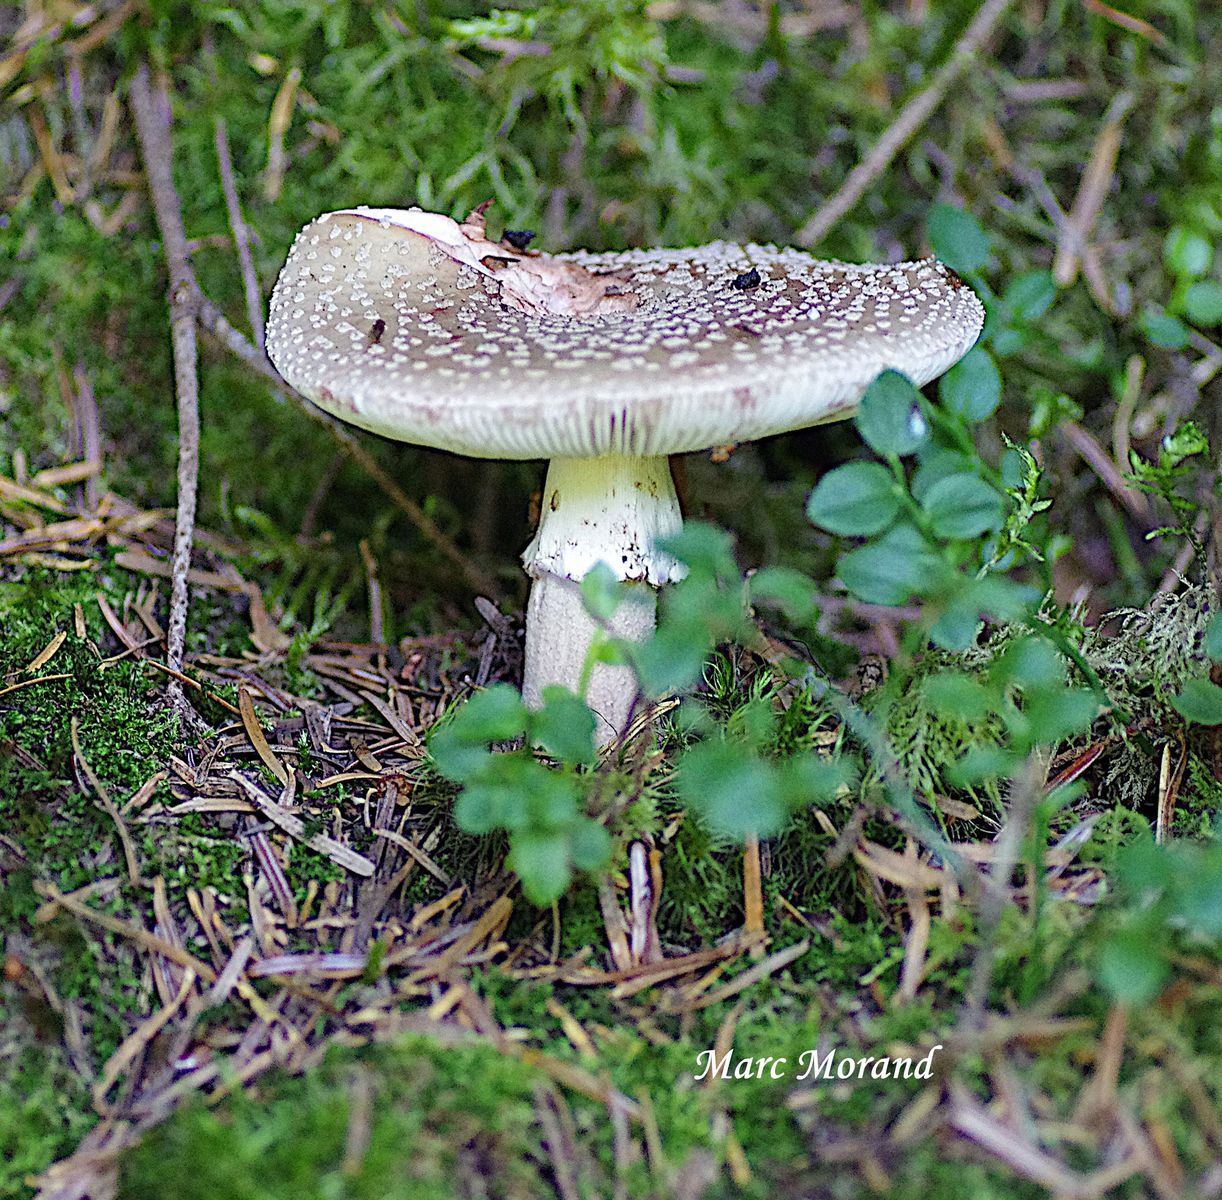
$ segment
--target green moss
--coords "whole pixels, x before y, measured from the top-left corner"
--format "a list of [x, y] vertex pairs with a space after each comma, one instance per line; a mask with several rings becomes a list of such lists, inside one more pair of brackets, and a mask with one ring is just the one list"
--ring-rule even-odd
[[[211, 1200], [220, 1196], [266, 1200], [313, 1195], [378, 1198], [403, 1192], [433, 1200], [478, 1193], [487, 1178], [496, 1178], [500, 1196], [534, 1198], [546, 1188], [546, 1156], [532, 1106], [538, 1074], [481, 1046], [442, 1047], [419, 1039], [361, 1054], [332, 1054], [322, 1068], [292, 1079], [266, 1079], [252, 1098], [240, 1098], [217, 1112], [195, 1104], [150, 1137], [124, 1164], [120, 1194], [132, 1200], [171, 1193], [185, 1200]], [[344, 1167], [354, 1098], [361, 1087], [369, 1088], [369, 1137], [367, 1148]]]
[[[81, 1074], [57, 1045], [32, 1041], [13, 1055], [0, 1041], [0, 1195], [23, 1196], [25, 1178], [45, 1169], [50, 1162], [71, 1152], [93, 1123], [88, 1090]], [[17, 1010], [19, 1006], [0, 993], [0, 1020], [5, 1031], [4, 1041], [13, 1036], [29, 1037], [29, 1031]]]

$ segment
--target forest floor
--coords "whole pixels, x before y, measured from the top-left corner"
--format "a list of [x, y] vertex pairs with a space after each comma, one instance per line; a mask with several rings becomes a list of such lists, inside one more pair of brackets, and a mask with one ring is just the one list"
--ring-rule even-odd
[[[0, 1195], [55, 1197], [526, 1196], [1222, 1196], [1222, 715], [1185, 705], [1222, 671], [1210, 648], [1218, 602], [1222, 136], [1217, 110], [1222, 21], [1188, 2], [1122, 11], [1090, 0], [876, 5], [561, 4], [484, 18], [357, 4], [43, 4], [1, 13], [0, 415]], [[1037, 776], [964, 784], [952, 766], [1001, 738], [994, 723], [949, 719], [930, 678], [990, 678], [1011, 633], [999, 625], [965, 651], [910, 649], [920, 611], [858, 602], [835, 579], [839, 543], [804, 515], [816, 479], [863, 449], [848, 424], [685, 461], [690, 511], [733, 532], [741, 567], [786, 566], [817, 583], [817, 624], [758, 618], [755, 637], [716, 648], [697, 692], [720, 726], [737, 731], [768, 711], [770, 756], [828, 763], [852, 751], [863, 770], [745, 851], [689, 805], [675, 779], [688, 734], [673, 703], [662, 703], [583, 774], [585, 797], [616, 834], [613, 867], [537, 908], [507, 866], [504, 836], [463, 833], [429, 750], [430, 730], [488, 683], [519, 681], [524, 583], [514, 555], [527, 538], [538, 464], [476, 464], [347, 432], [291, 397], [261, 353], [265, 299], [295, 231], [320, 211], [362, 201], [464, 212], [492, 194], [504, 226], [535, 228], [547, 249], [751, 240], [801, 244], [842, 259], [915, 257], [934, 204], [965, 210], [988, 248], [972, 284], [986, 295], [1001, 404], [974, 428], [982, 461], [1027, 446], [1051, 505], [1029, 521], [1043, 557], [1029, 567], [1076, 684], [1096, 688], [1098, 714], [1043, 746]], [[198, 364], [199, 489], [182, 668], [170, 667], [179, 420], [194, 394], [171, 358], [168, 272], [184, 270]], [[929, 843], [892, 793], [896, 770], [943, 842]], [[851, 1079], [803, 1073], [828, 1057], [866, 1065]], [[140, 88], [152, 99], [153, 137], [130, 114]], [[894, 1079], [878, 1063], [906, 1059], [928, 1068]]]

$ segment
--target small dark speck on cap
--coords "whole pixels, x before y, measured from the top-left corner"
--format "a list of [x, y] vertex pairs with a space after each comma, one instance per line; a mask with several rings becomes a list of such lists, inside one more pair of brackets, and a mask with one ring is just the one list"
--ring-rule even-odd
[[509, 244], [514, 250], [525, 251], [535, 236], [535, 230], [507, 230], [503, 231], [503, 240]]
[[761, 283], [761, 276], [759, 270], [753, 267], [748, 271], [738, 275], [733, 281], [731, 286], [736, 289], [745, 291], [757, 288]]
[[374, 345], [379, 344], [386, 328], [386, 323], [384, 319], [379, 317], [373, 321], [369, 334], [369, 345]]

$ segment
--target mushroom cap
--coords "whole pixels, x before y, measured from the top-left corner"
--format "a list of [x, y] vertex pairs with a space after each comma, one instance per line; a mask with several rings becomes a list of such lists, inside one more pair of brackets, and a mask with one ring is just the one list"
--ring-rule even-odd
[[[974, 343], [984, 322], [982, 303], [954, 273], [933, 258], [890, 265], [854, 265], [820, 260], [794, 249], [716, 242], [702, 247], [528, 257], [506, 247], [505, 259], [465, 257], [449, 244], [450, 219], [414, 210], [356, 209], [322, 215], [300, 231], [274, 290], [267, 330], [267, 352], [288, 384], [337, 417], [391, 438], [484, 458], [525, 459], [616, 454], [662, 455], [745, 441], [849, 416], [874, 377], [890, 367], [922, 386], [957, 362]], [[626, 295], [635, 305], [630, 311], [530, 312], [507, 303], [500, 267], [566, 263], [585, 269], [612, 306]]]

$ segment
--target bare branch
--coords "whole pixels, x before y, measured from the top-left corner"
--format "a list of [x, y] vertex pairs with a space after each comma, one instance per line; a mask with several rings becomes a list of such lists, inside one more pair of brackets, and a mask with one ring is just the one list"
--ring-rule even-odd
[[218, 115], [215, 119], [215, 143], [221, 183], [243, 283], [248, 317], [255, 345], [261, 353], [264, 347], [264, 324], [262, 314], [262, 297], [250, 248], [250, 230], [244, 219], [234, 177], [232, 158], [226, 122]]
[[[198, 290], [192, 271], [180, 204], [172, 176], [171, 109], [169, 97], [163, 84], [150, 85], [148, 67], [142, 64], [130, 84], [130, 101], [153, 204], [162, 239], [170, 281], [169, 293], [179, 431], [178, 485], [169, 624], [167, 640], [167, 662], [172, 671], [182, 671], [189, 597], [188, 582], [196, 510], [199, 444], [198, 376], [195, 296]], [[188, 705], [180, 682], [172, 678], [168, 690], [173, 705], [185, 718]]]
[[992, 33], [1011, 6], [1012, 0], [985, 0], [944, 64], [939, 68], [928, 86], [909, 100], [870, 152], [848, 175], [839, 189], [808, 219], [795, 236], [796, 243], [805, 246], [815, 245], [850, 211], [870, 186], [886, 169], [901, 149], [938, 108], [950, 88], [967, 69], [984, 43]]

